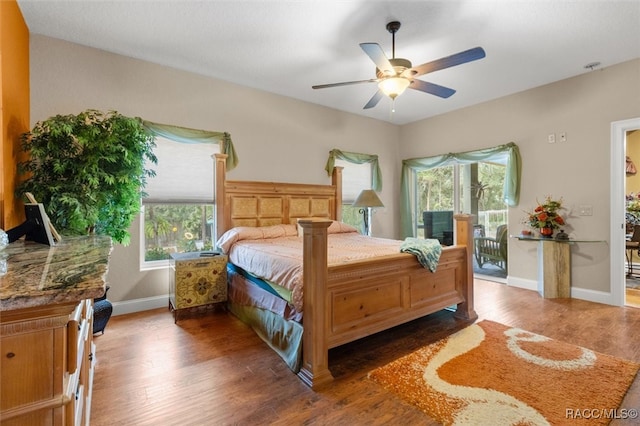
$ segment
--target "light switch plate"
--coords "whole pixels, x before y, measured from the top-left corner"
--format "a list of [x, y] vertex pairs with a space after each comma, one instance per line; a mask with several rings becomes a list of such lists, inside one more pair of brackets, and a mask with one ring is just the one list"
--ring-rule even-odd
[[580, 205], [579, 208], [579, 216], [592, 216], [593, 214], [593, 210], [592, 205]]

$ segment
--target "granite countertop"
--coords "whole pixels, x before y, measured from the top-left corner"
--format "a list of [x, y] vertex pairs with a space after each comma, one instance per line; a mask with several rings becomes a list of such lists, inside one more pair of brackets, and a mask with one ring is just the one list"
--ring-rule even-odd
[[108, 262], [112, 247], [111, 237], [106, 236], [65, 237], [53, 247], [28, 241], [19, 240], [8, 245], [0, 253], [0, 259], [6, 260], [7, 272], [0, 277], [0, 311], [8, 311], [39, 306], [72, 302], [98, 297], [104, 294], [106, 273], [108, 269]]

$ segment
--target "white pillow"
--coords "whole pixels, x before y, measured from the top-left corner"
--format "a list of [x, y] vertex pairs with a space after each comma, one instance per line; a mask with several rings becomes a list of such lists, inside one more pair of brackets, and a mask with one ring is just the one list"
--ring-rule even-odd
[[282, 237], [295, 236], [297, 235], [297, 230], [295, 225], [289, 224], [281, 224], [262, 227], [236, 227], [227, 231], [217, 240], [216, 245], [225, 254], [227, 255], [232, 245], [238, 241], [243, 240], [256, 240]]
[[[342, 222], [336, 221], [332, 221], [331, 225], [328, 227], [327, 232], [329, 234], [345, 233], [356, 232], [357, 234], [358, 230], [350, 225]], [[299, 238], [303, 236], [303, 229], [298, 222], [297, 229]], [[318, 219], [322, 219], [329, 220], [325, 218], [301, 218], [297, 221], [312, 219], [310, 220]]]

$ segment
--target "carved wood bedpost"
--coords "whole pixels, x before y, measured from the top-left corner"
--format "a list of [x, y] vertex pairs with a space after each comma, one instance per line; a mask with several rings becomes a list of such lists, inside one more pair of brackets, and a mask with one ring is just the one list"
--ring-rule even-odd
[[302, 364], [298, 376], [309, 386], [314, 389], [334, 380], [328, 368], [328, 341], [329, 321], [327, 309], [328, 300], [327, 281], [327, 229], [332, 222], [328, 220], [301, 219], [297, 222], [303, 229], [303, 279], [304, 285], [303, 306]]
[[474, 241], [473, 236], [473, 215], [465, 214], [455, 214], [454, 219], [456, 226], [456, 246], [466, 246], [466, 264], [464, 269], [466, 272], [466, 276], [464, 280], [463, 291], [463, 295], [465, 302], [458, 304], [455, 316], [467, 320], [476, 320], [478, 316], [474, 309], [474, 305], [473, 264]]
[[226, 207], [225, 185], [226, 183], [226, 161], [227, 155], [225, 154], [215, 153], [215, 172], [214, 180], [215, 202], [216, 216], [215, 214], [216, 224], [216, 238], [219, 238], [229, 227], [226, 221], [229, 219], [225, 213]]
[[332, 186], [336, 187], [335, 208], [335, 220], [341, 222], [342, 220], [342, 175], [343, 167], [339, 166], [335, 166], [333, 170], [332, 177]]

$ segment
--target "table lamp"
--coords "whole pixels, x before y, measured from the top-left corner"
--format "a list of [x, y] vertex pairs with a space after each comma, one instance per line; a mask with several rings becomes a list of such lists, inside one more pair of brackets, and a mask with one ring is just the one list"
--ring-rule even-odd
[[384, 207], [376, 192], [370, 189], [366, 189], [362, 190], [352, 205], [352, 206], [357, 207], [362, 207], [359, 211], [359, 213], [363, 214], [364, 222], [364, 234], [371, 237], [371, 231], [370, 227], [371, 217], [372, 208], [377, 207]]

